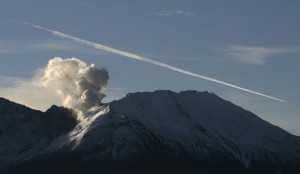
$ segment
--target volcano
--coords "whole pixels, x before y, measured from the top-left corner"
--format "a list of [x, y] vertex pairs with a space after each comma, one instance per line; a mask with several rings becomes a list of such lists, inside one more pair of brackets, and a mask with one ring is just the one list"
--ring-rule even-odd
[[105, 104], [87, 114], [86, 118], [81, 121], [77, 121], [72, 110], [55, 106], [44, 112], [37, 111], [1, 98], [0, 101], [0, 173], [6, 174], [19, 173], [49, 173], [53, 174], [66, 173], [78, 174], [89, 173], [93, 174], [100, 173], [237, 173], [274, 173], [287, 174], [300, 173], [300, 137], [291, 134], [286, 131], [263, 120], [254, 114], [219, 97], [211, 92], [183, 91], [178, 93], [166, 90], [160, 90], [153, 92], [145, 92], [131, 93], [122, 99]]

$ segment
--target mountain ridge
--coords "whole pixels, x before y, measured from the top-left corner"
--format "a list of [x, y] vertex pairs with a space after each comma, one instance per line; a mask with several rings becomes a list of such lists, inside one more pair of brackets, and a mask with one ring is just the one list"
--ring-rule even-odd
[[[106, 104], [79, 123], [69, 132], [56, 138], [40, 153], [31, 159], [5, 170], [6, 173], [18, 173], [18, 171], [27, 171], [31, 173], [39, 173], [43, 168], [52, 169], [51, 173], [96, 173], [103, 170], [107, 173], [154, 173], [163, 173], [167, 172], [180, 173], [197, 173], [201, 171], [205, 173], [222, 173], [226, 171], [232, 173], [297, 173], [300, 168], [300, 138], [289, 133], [263, 120], [254, 114], [224, 100], [210, 92], [185, 91], [177, 93], [167, 90], [159, 90], [154, 92], [141, 92], [129, 94], [122, 99]], [[55, 166], [59, 166], [63, 172], [54, 170]]]
[[0, 169], [8, 165], [14, 164], [16, 162], [27, 158], [33, 154], [41, 151], [54, 139], [59, 135], [67, 132], [71, 130], [77, 123], [75, 116], [71, 111], [62, 107], [52, 106], [45, 112], [38, 111], [17, 103], [8, 100], [0, 97], [0, 165]]

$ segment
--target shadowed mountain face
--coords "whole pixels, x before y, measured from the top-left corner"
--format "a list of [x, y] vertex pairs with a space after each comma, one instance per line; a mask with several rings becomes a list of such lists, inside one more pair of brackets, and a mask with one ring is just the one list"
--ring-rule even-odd
[[[296, 173], [300, 171], [300, 138], [289, 133], [261, 119], [252, 113], [220, 98], [212, 93], [206, 92], [186, 91], [178, 93], [167, 91], [148, 92], [128, 94], [125, 98], [103, 105], [74, 127], [76, 123], [70, 111], [62, 108], [52, 107], [45, 113], [28, 109], [28, 108], [0, 99], [0, 106], [1, 132], [0, 139], [0, 144], [19, 144], [15, 147], [10, 147], [16, 157], [12, 161], [2, 157], [0, 162], [3, 169], [1, 173], [116, 173]], [[28, 143], [32, 146], [29, 150], [16, 154], [17, 150], [24, 148]], [[13, 153], [0, 151], [8, 157]], [[5, 136], [10, 138], [4, 139]]]
[[36, 111], [26, 107], [22, 105], [17, 104], [5, 99], [0, 98], [0, 169], [8, 165], [13, 164], [19, 161], [30, 157], [35, 155], [43, 150], [57, 137], [70, 131], [75, 127], [77, 123], [76, 118], [73, 112], [67, 109], [61, 107], [53, 106], [45, 112]]

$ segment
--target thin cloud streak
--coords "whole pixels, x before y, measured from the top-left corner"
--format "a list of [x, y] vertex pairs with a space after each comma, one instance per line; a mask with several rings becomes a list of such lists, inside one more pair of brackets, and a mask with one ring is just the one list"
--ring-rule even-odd
[[263, 47], [259, 47], [241, 46], [230, 46], [227, 50], [226, 48], [227, 53], [232, 56], [232, 59], [241, 62], [249, 64], [261, 65], [265, 64], [266, 60], [270, 58], [275, 54], [286, 53], [299, 52], [300, 50], [299, 48], [291, 48], [279, 47], [275, 48]]
[[88, 46], [111, 53], [119, 55], [138, 60], [142, 61], [159, 66], [178, 72], [184, 74], [198, 78], [221, 84], [230, 87], [247, 92], [261, 96], [278, 101], [282, 102], [286, 102], [285, 101], [274, 97], [257, 92], [232, 84], [212, 78], [208, 77], [188, 71], [160, 62], [141, 56], [135, 54], [120, 50], [116, 49], [100, 44], [82, 39], [68, 35], [64, 33], [58, 31], [52, 30], [42, 27], [41, 26], [25, 22], [27, 23], [23, 23], [25, 24], [41, 30], [47, 31], [51, 33], [56, 36], [67, 39], [69, 39], [82, 44]]
[[153, 15], [162, 16], [190, 16], [188, 17], [196, 16], [196, 14], [192, 12], [185, 12], [181, 10], [176, 10], [178, 11], [168, 11], [158, 12], [154, 12], [150, 13]]
[[43, 50], [41, 51], [50, 50], [63, 50], [70, 51], [78, 49], [77, 47], [70, 44], [66, 42], [43, 42], [45, 43], [40, 43], [29, 45], [25, 48], [27, 49], [34, 50]]
[[25, 79], [18, 78], [14, 77], [6, 76], [0, 76], [0, 88], [3, 87], [10, 86], [14, 86], [19, 84], [25, 81]]
[[22, 54], [42, 52], [55, 50], [58, 51], [70, 51], [74, 52], [81, 53], [96, 55], [107, 55], [108, 53], [104, 51], [102, 51], [96, 50], [88, 46], [84, 47], [79, 43], [64, 39], [64, 41], [57, 40], [39, 40], [31, 42], [21, 43], [12, 43], [8, 42], [6, 43], [6, 47], [1, 47], [1, 45], [5, 45], [0, 42], [0, 54]]
[[0, 46], [0, 53], [13, 53], [13, 51], [8, 49], [2, 49]]

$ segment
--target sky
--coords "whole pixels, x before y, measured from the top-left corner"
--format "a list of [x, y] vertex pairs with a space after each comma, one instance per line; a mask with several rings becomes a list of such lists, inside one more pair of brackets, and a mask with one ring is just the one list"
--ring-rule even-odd
[[[108, 86], [105, 92], [107, 96], [103, 101], [107, 102], [124, 97], [128, 92], [147, 91], [152, 91], [160, 89], [166, 89], [179, 92], [185, 90], [211, 91], [223, 98], [256, 114], [265, 120], [282, 128], [296, 135], [300, 135], [300, 94], [298, 90], [300, 86], [299, 76], [300, 72], [300, 32], [299, 10], [300, 2], [291, 0], [254, 0], [250, 1], [230, 0], [225, 1], [203, 0], [147, 0], [29, 0], [25, 1], [9, 0], [0, 0], [0, 96], [22, 103], [21, 98], [31, 99], [31, 103], [22, 102], [36, 109], [46, 108], [52, 104], [58, 104], [56, 100], [31, 96], [25, 86], [27, 81], [33, 78], [40, 68], [45, 67], [50, 59], [57, 57], [68, 58], [75, 57], [89, 64], [107, 68], [110, 77]], [[97, 43], [138, 55], [192, 72], [220, 80], [284, 100], [284, 103], [183, 74], [158, 66], [101, 50], [81, 44], [72, 40], [56, 36], [48, 32], [23, 24], [27, 22], [89, 41]]]

